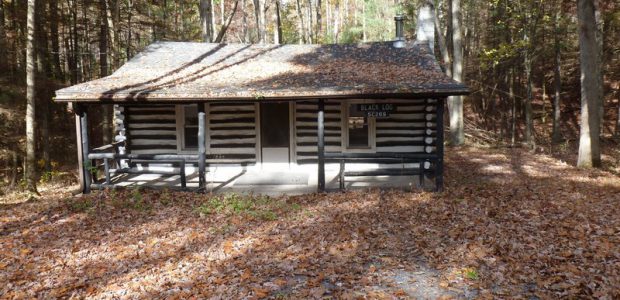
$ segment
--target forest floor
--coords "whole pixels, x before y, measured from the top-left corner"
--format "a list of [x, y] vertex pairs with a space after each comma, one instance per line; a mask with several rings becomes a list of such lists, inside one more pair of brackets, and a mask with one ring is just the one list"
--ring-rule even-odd
[[272, 198], [229, 195], [203, 195], [179, 192], [130, 190], [98, 193], [81, 197], [72, 197], [66, 185], [50, 186], [41, 200], [0, 205], [0, 298], [52, 298], [56, 297], [99, 298], [267, 298], [283, 299], [314, 298], [371, 299], [446, 298], [587, 298], [618, 299], [620, 282], [620, 178], [607, 171], [578, 169], [556, 158], [519, 149], [492, 149], [465, 147], [448, 149], [446, 156], [446, 190], [440, 193], [389, 191], [354, 192]]

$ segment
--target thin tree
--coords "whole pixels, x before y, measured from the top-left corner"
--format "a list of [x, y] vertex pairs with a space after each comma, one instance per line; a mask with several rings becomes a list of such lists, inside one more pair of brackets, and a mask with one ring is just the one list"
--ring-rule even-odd
[[435, 30], [438, 36], [438, 42], [443, 63], [446, 69], [446, 74], [451, 77], [452, 75], [451, 66], [451, 62], [449, 53], [446, 41], [446, 37], [443, 30], [442, 30], [438, 16], [438, 10], [435, 6], [435, 11], [433, 15], [433, 18]]
[[239, 0], [236, 0], [233, 5], [233, 8], [230, 14], [225, 20], [214, 42], [217, 43], [221, 43], [228, 29], [237, 10]]
[[317, 26], [315, 34], [316, 34], [315, 39], [315, 41], [319, 41], [319, 36], [321, 35], [322, 31], [322, 21], [321, 8], [322, 2], [321, 0], [317, 0], [316, 5], [316, 26]]
[[265, 0], [253, 0], [254, 7], [254, 11], [256, 22], [257, 28], [258, 42], [262, 44], [263, 43], [265, 43], [266, 36], [265, 21]]
[[600, 146], [600, 120], [599, 115], [600, 95], [599, 75], [601, 67], [597, 65], [599, 52], [596, 37], [596, 30], [595, 9], [594, 0], [578, 0], [577, 4], [580, 58], [581, 86], [581, 118], [580, 139], [577, 166], [584, 168], [598, 167], [601, 165]]
[[306, 36], [307, 36], [306, 32], [306, 28], [304, 24], [304, 17], [302, 12], [300, 0], [296, 0], [296, 6], [298, 17], [298, 25], [299, 31], [298, 33], [300, 34], [299, 43], [300, 44], [306, 43]]
[[27, 100], [26, 119], [26, 165], [25, 174], [27, 190], [38, 195], [36, 184], [37, 180], [36, 165], [36, 142], [35, 129], [36, 125], [35, 112], [36, 105], [35, 96], [36, 83], [35, 78], [35, 8], [36, 0], [28, 0], [27, 15], [27, 33], [26, 56], [26, 96]]
[[5, 24], [4, 1], [0, 1], [0, 70], [6, 70], [7, 66], [6, 60], [7, 56], [7, 50], [6, 52], [7, 46], [5, 28]]
[[561, 77], [561, 33], [560, 29], [561, 11], [558, 9], [556, 12], [554, 26], [554, 52], [555, 56], [554, 63], [555, 61], [554, 72], [554, 86], [555, 90], [553, 102], [553, 120], [552, 141], [556, 143], [561, 140], [560, 124], [561, 120]]
[[274, 41], [274, 43], [278, 44], [282, 44], [283, 40], [282, 26], [281, 17], [281, 5], [280, 0], [275, 0], [275, 9], [276, 29], [276, 35], [277, 35]]
[[202, 33], [204, 42], [209, 43], [213, 41], [213, 34], [212, 21], [211, 19], [213, 15], [212, 12], [212, 4], [210, 0], [200, 0], [200, 16]]
[[[460, 0], [451, 0], [451, 7], [452, 40], [453, 50], [453, 66], [452, 71], [453, 79], [461, 83], [463, 79], [463, 57], [462, 40], [461, 17], [461, 7]], [[448, 105], [450, 118], [450, 131], [451, 143], [456, 146], [464, 144], [463, 101], [463, 96], [453, 96], [448, 99]]]
[[247, 18], [247, 14], [246, 10], [247, 6], [246, 4], [246, 0], [242, 0], [242, 31], [243, 41], [244, 43], [248, 43], [249, 41], [249, 34]]
[[[107, 5], [106, 0], [99, 0], [99, 7], [100, 11], [99, 22], [100, 27], [99, 44], [99, 55], [100, 77], [104, 77], [108, 75], [108, 61], [107, 57], [108, 53], [108, 32], [109, 30], [107, 20]], [[102, 121], [102, 126], [103, 144], [109, 144], [112, 139], [112, 135], [110, 127], [111, 115], [110, 105], [104, 105], [102, 113], [103, 114]]]

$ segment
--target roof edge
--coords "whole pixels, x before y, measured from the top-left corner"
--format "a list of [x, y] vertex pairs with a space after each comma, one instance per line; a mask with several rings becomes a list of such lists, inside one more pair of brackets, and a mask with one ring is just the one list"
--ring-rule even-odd
[[54, 98], [54, 102], [61, 103], [79, 102], [80, 103], [102, 104], [125, 103], [176, 103], [199, 102], [218, 102], [222, 101], [229, 102], [252, 102], [275, 101], [292, 101], [315, 100], [323, 99], [326, 100], [337, 100], [358, 99], [362, 98], [367, 99], [374, 99], [397, 98], [401, 99], [412, 98], [442, 98], [452, 96], [466, 96], [470, 94], [468, 87], [463, 89], [457, 89], [446, 91], [431, 91], [416, 93], [388, 93], [366, 94], [362, 93], [356, 94], [313, 95], [305, 96], [277, 96], [243, 97], [219, 97], [215, 98], [203, 97], [159, 97], [155, 98], [141, 97], [111, 98], [107, 97], [91, 98], [77, 98], [63, 97], [61, 94]]

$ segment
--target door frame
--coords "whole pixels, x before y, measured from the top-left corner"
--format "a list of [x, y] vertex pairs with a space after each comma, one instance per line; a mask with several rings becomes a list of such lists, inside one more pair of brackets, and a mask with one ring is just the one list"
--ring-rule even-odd
[[[276, 103], [288, 103], [289, 107], [289, 146], [288, 144], [289, 152], [289, 166], [296, 163], [296, 138], [295, 101], [276, 101]], [[262, 165], [263, 161], [262, 156], [262, 122], [261, 103], [269, 103], [265, 101], [266, 102], [259, 102], [255, 103], [255, 108], [256, 116], [255, 120], [256, 136], [256, 157], [257, 163]]]

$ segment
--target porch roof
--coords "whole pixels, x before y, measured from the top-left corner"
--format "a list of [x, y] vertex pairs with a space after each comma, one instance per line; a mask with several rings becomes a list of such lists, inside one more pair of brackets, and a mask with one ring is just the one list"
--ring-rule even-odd
[[58, 102], [134, 102], [217, 101], [228, 100], [233, 101], [290, 100], [320, 98], [396, 97], [419, 97], [461, 95], [468, 93], [468, 88], [445, 75], [428, 47], [409, 43], [403, 48], [396, 48], [389, 42], [357, 44], [307, 45], [212, 44], [206, 43], [172, 42], [156, 42], [130, 60], [110, 76], [61, 89], [56, 92]]

